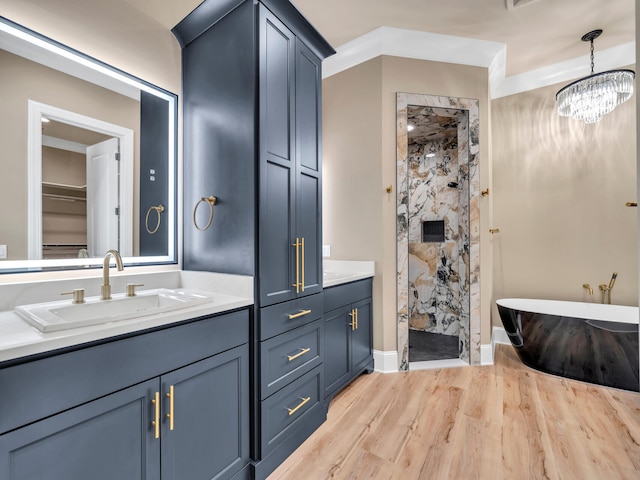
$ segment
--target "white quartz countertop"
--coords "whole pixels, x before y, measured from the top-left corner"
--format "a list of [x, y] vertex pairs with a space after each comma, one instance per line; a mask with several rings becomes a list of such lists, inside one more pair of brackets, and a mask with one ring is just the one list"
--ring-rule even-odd
[[368, 278], [374, 277], [375, 273], [375, 262], [371, 261], [350, 261], [328, 260], [323, 260], [323, 287], [326, 288]]
[[15, 306], [59, 300], [61, 292], [84, 287], [87, 296], [99, 295], [102, 280], [100, 271], [96, 269], [96, 278], [66, 279], [0, 285], [0, 362], [37, 354], [175, 323], [194, 318], [221, 313], [253, 304], [253, 277], [204, 272], [176, 271], [158, 272], [128, 275], [123, 272], [111, 272], [112, 292], [124, 292], [127, 283], [140, 283], [145, 285], [139, 289], [167, 288], [172, 289], [183, 288], [207, 293], [213, 298], [211, 302], [204, 303], [187, 308], [125, 320], [47, 333], [43, 333], [22, 319], [14, 310]]

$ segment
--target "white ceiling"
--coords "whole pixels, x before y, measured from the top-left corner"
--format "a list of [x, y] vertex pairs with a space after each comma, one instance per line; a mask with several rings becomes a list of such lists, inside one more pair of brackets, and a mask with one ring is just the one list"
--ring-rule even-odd
[[[523, 6], [510, 10], [505, 7], [508, 0], [292, 0], [292, 2], [319, 32], [336, 48], [380, 27], [389, 27], [496, 42], [506, 45], [506, 54], [504, 75], [508, 77], [584, 56], [589, 54], [588, 45], [579, 39], [585, 33], [598, 27], [605, 31], [596, 41], [596, 71], [602, 70], [602, 60], [598, 61], [598, 51], [635, 41], [635, 0], [519, 0]], [[66, 9], [71, 3], [77, 8], [100, 15], [103, 10], [118, 11], [125, 15], [133, 9], [149, 19], [161, 29], [171, 29], [203, 0], [85, 0], [46, 0], [0, 0], [0, 16], [4, 5], [27, 2], [35, 13], [40, 12], [47, 15], [64, 15], [64, 10], [52, 8], [56, 1]], [[579, 75], [588, 73], [588, 64], [583, 71]]]
[[[506, 7], [507, 0], [293, 0], [291, 1], [328, 41], [335, 49], [381, 26], [399, 28], [506, 43], [506, 77], [589, 54], [588, 45], [579, 40], [583, 34], [597, 28], [603, 29], [604, 33], [596, 42], [596, 71], [597, 69], [597, 51], [635, 41], [635, 0], [536, 0], [510, 11]], [[199, 4], [202, 0], [121, 0], [149, 16], [167, 28], [171, 28]]]
[[604, 33], [596, 42], [596, 51], [629, 42], [635, 41], [634, 0], [542, 0], [526, 4], [511, 11], [506, 9], [506, 0], [291, 0], [335, 48], [381, 26], [385, 26], [506, 43], [506, 76], [513, 75], [588, 54], [588, 45], [579, 39], [583, 34], [597, 28], [603, 29]]

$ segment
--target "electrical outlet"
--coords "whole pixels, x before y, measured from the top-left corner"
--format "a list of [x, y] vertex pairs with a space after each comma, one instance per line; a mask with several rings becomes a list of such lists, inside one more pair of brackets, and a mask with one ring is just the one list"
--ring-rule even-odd
[[7, 257], [7, 245], [0, 245], [0, 259], [6, 259]]
[[322, 248], [322, 256], [325, 257], [330, 257], [331, 255], [331, 246], [329, 245], [323, 245]]

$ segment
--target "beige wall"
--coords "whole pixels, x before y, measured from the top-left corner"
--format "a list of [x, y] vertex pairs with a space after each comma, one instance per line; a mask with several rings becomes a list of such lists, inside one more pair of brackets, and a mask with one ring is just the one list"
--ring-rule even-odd
[[[0, 168], [3, 173], [0, 177], [0, 205], [11, 205], [11, 208], [0, 208], [0, 244], [7, 245], [8, 260], [27, 260], [28, 232], [27, 228], [28, 208], [27, 202], [28, 190], [28, 128], [28, 99], [128, 128], [134, 131], [134, 152], [137, 160], [139, 148], [140, 107], [137, 101], [1, 50], [0, 51], [0, 103], [4, 115], [12, 120], [3, 123], [3, 127], [0, 131]], [[134, 185], [139, 185], [136, 168]], [[134, 198], [138, 197], [136, 188]]]
[[6, 18], [38, 32], [57, 41], [174, 93], [180, 92], [181, 78], [181, 58], [180, 48], [171, 31], [125, 0], [0, 0], [0, 14]]
[[[489, 142], [489, 103], [487, 70], [483, 68], [382, 56], [325, 79], [323, 85], [323, 160], [324, 164], [323, 243], [332, 245], [331, 258], [339, 260], [372, 260], [376, 262], [376, 276], [374, 280], [374, 348], [383, 351], [396, 350], [396, 183], [396, 92], [404, 92], [480, 99], [480, 168], [481, 188], [488, 186], [489, 178], [488, 162]], [[491, 282], [490, 254], [481, 249], [482, 317], [482, 344], [489, 341]], [[488, 206], [483, 203], [481, 207], [481, 231], [489, 231]], [[389, 194], [385, 190], [388, 185], [393, 185], [393, 193]]]
[[[493, 166], [493, 193], [495, 226], [501, 229], [494, 239], [494, 298], [511, 297], [600, 301], [598, 285], [609, 282], [612, 272], [617, 271], [619, 275], [612, 294], [614, 304], [638, 305], [638, 252], [637, 209], [625, 207], [626, 201], [636, 201], [636, 96], [593, 125], [587, 125], [582, 122], [557, 116], [554, 93], [564, 85], [555, 85], [494, 100], [492, 106]], [[589, 283], [595, 290], [593, 299], [589, 299], [582, 283]], [[500, 325], [498, 314], [494, 311], [493, 324]]]

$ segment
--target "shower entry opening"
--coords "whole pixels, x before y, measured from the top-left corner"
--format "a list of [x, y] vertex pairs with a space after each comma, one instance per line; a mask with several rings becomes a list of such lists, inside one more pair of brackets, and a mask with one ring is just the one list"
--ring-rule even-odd
[[472, 273], [475, 266], [471, 261], [472, 190], [476, 190], [477, 158], [477, 118], [470, 118], [470, 110], [464, 102], [468, 99], [459, 99], [462, 103], [451, 102], [450, 98], [398, 93], [398, 338], [400, 358], [400, 369], [419, 368], [418, 363], [439, 360], [458, 360], [461, 365], [475, 363], [472, 358], [472, 330], [470, 321]]

